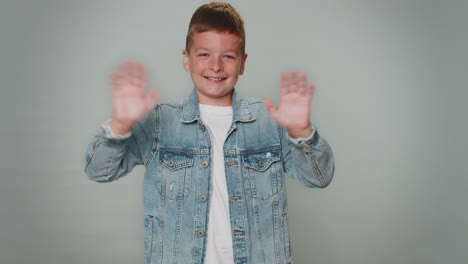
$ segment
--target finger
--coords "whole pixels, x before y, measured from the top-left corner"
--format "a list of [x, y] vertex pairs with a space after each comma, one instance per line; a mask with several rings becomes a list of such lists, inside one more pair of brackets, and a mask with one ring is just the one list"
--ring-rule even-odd
[[129, 62], [131, 70], [132, 75], [137, 78], [139, 78], [143, 77], [144, 73], [144, 65], [140, 62], [136, 60], [130, 60]]
[[148, 74], [146, 67], [140, 62], [137, 62], [137, 78], [140, 80], [144, 83], [146, 83]]
[[111, 88], [114, 89], [119, 89], [121, 86], [122, 78], [122, 74], [119, 72], [111, 72], [109, 75], [109, 79], [111, 84]]
[[132, 68], [132, 82], [133, 84], [138, 86], [139, 87], [146, 88], [147, 79], [146, 78], [147, 74], [146, 70], [144, 66], [141, 62], [135, 61], [133, 61]]
[[277, 120], [278, 112], [278, 111], [272, 102], [269, 98], [264, 98], [263, 101], [267, 110], [272, 118], [272, 119], [276, 121]]
[[315, 90], [315, 83], [312, 82], [310, 83], [309, 84], [308, 90], [306, 95], [309, 97], [309, 101], [312, 101]]
[[305, 72], [301, 72], [303, 73], [300, 73], [299, 77], [298, 92], [303, 95], [305, 91], [306, 87], [306, 84], [307, 76]]
[[118, 77], [118, 84], [119, 86], [123, 86], [128, 79], [127, 62], [128, 61], [119, 61], [117, 64], [116, 74]]
[[137, 62], [133, 60], [128, 60], [126, 63], [126, 72], [128, 75], [128, 81], [130, 85], [134, 85], [140, 87], [141, 87], [141, 81], [139, 81], [139, 77], [138, 70], [139, 67]]
[[289, 89], [290, 92], [297, 92], [298, 90], [298, 71], [296, 70], [291, 70], [290, 74]]
[[131, 75], [131, 65], [130, 60], [126, 60], [118, 62], [118, 69], [116, 70], [122, 74], [123, 78], [127, 80]]
[[288, 93], [289, 92], [288, 83], [288, 74], [286, 73], [282, 73], [280, 76], [280, 95], [283, 95]]
[[144, 97], [146, 84], [146, 80], [144, 79], [143, 66], [140, 62], [135, 60], [129, 59], [118, 63], [118, 69], [121, 76], [120, 81], [120, 86], [128, 91], [130, 90], [134, 93], [138, 94]]
[[135, 72], [135, 61], [131, 59], [128, 59], [125, 63], [125, 70], [129, 75], [130, 76], [134, 76]]

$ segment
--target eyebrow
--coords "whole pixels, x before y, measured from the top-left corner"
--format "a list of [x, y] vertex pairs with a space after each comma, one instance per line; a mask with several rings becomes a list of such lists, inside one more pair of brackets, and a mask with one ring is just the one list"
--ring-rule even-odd
[[[204, 48], [197, 48], [199, 49], [195, 49], [194, 52], [205, 51], [210, 51], [210, 49]], [[234, 49], [231, 49], [227, 50], [221, 52], [224, 53], [232, 52], [237, 54], [237, 51]]]

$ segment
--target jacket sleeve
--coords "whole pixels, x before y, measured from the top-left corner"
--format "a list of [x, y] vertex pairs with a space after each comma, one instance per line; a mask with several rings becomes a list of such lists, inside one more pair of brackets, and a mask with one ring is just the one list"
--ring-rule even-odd
[[294, 143], [289, 136], [286, 129], [282, 128], [281, 132], [282, 151], [284, 170], [289, 176], [305, 185], [309, 187], [315, 187], [324, 188], [329, 185], [333, 177], [334, 171], [334, 160], [331, 148], [325, 139], [319, 135], [318, 131], [313, 127], [314, 130], [312, 138], [305, 140], [300, 140]]
[[128, 174], [136, 165], [145, 164], [149, 158], [152, 151], [152, 147], [155, 137], [155, 124], [154, 117], [156, 113], [154, 110], [141, 121], [134, 126], [130, 138], [121, 139], [117, 140], [106, 137], [103, 131], [94, 136], [88, 146], [85, 156], [85, 172], [91, 180], [99, 182], [111, 182], [120, 178]]

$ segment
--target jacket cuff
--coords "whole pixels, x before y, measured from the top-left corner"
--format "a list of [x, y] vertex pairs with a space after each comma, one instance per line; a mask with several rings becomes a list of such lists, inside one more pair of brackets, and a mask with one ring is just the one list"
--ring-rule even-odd
[[127, 139], [128, 138], [132, 135], [131, 132], [129, 132], [123, 135], [118, 135], [114, 133], [113, 132], [109, 124], [111, 120], [112, 119], [109, 119], [105, 121], [101, 126], [102, 129], [105, 137], [114, 141], [118, 141]]
[[289, 141], [293, 143], [295, 146], [299, 148], [309, 146], [309, 147], [312, 146], [314, 139], [314, 137], [316, 133], [316, 129], [312, 126], [312, 132], [310, 136], [306, 138], [294, 138], [289, 135], [289, 133], [287, 133], [287, 137]]

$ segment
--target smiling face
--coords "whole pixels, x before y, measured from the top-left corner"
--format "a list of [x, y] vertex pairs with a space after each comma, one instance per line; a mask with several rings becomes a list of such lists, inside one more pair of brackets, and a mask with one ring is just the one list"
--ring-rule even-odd
[[189, 71], [196, 90], [197, 96], [200, 104], [204, 104], [218, 106], [228, 106], [232, 105], [232, 90], [238, 79], [239, 75], [243, 74], [247, 54], [242, 54], [240, 47], [240, 38], [234, 34], [212, 31], [208, 31], [200, 33], [196, 33], [192, 36], [193, 42], [189, 51], [183, 50], [183, 63], [185, 70]]

